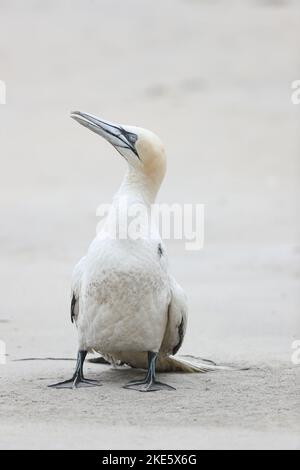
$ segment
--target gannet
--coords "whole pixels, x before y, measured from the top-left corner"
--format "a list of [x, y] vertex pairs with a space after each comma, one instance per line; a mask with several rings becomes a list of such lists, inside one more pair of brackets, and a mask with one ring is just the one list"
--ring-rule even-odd
[[83, 374], [83, 364], [88, 352], [98, 352], [111, 363], [123, 362], [133, 367], [149, 369], [144, 380], [134, 380], [123, 387], [144, 392], [162, 390], [176, 390], [171, 386], [156, 380], [156, 371], [200, 372], [202, 369], [185, 360], [178, 359], [173, 357], [182, 345], [186, 330], [188, 309], [186, 295], [169, 271], [166, 249], [155, 226], [148, 235], [138, 239], [130, 237], [120, 239], [112, 235], [113, 225], [112, 211], [118, 214], [118, 224], [122, 224], [125, 209], [135, 204], [141, 204], [148, 211], [154, 202], [166, 172], [166, 154], [160, 139], [151, 131], [138, 127], [114, 124], [87, 113], [77, 111], [71, 113], [71, 117], [84, 126], [101, 136], [114, 146], [127, 162], [127, 171], [120, 188], [114, 198], [112, 206], [103, 227], [89, 247], [88, 253], [75, 267], [72, 278], [71, 320], [76, 323], [78, 331], [78, 354], [75, 372], [71, 379], [50, 386], [57, 388], [71, 388], [96, 386], [101, 384], [97, 381], [86, 379]]

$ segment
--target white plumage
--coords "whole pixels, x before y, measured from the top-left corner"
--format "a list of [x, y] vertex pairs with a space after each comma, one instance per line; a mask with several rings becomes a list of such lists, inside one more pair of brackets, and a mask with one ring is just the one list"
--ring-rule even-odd
[[87, 352], [96, 351], [112, 362], [123, 362], [135, 367], [149, 368], [146, 380], [130, 383], [125, 387], [145, 391], [173, 388], [157, 381], [155, 377], [155, 369], [163, 371], [201, 371], [203, 368], [169, 357], [177, 352], [181, 345], [185, 334], [187, 318], [187, 301], [185, 293], [169, 272], [166, 250], [155, 226], [143, 234], [143, 238], [135, 239], [127, 230], [126, 237], [121, 239], [115, 236], [123, 227], [130, 208], [136, 204], [142, 205], [149, 216], [158, 191], [166, 171], [166, 159], [164, 149], [158, 137], [149, 131], [139, 128], [113, 124], [86, 113], [74, 112], [71, 117], [111, 142], [127, 161], [128, 167], [123, 183], [115, 197], [109, 214], [101, 231], [92, 243], [87, 254], [75, 267], [72, 279], [72, 318], [78, 327], [79, 349], [77, 368], [71, 380], [54, 385], [58, 388], [93, 385], [92, 381], [84, 379], [82, 371], [83, 362]]

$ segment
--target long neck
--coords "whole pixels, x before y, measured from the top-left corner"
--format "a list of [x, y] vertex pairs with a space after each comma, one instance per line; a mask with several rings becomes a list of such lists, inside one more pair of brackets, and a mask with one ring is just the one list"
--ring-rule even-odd
[[[129, 167], [121, 185], [113, 200], [112, 206], [108, 214], [104, 227], [104, 231], [114, 237], [121, 239], [131, 239], [132, 235], [129, 231], [131, 226], [132, 215], [137, 216], [141, 223], [140, 227], [147, 230], [142, 232], [142, 236], [151, 236], [158, 233], [155, 226], [150, 223], [151, 217], [151, 206], [155, 201], [163, 176], [159, 178], [148, 177], [142, 173]], [[141, 206], [147, 211], [140, 212]], [[133, 208], [133, 215], [129, 209], [128, 208]], [[137, 214], [134, 210], [138, 210]]]
[[156, 197], [161, 183], [161, 181], [150, 177], [138, 171], [133, 168], [129, 167], [126, 173], [119, 189], [114, 198], [114, 202], [116, 202], [122, 198], [127, 198], [129, 204], [134, 203], [139, 203], [144, 204], [148, 207], [155, 202]]

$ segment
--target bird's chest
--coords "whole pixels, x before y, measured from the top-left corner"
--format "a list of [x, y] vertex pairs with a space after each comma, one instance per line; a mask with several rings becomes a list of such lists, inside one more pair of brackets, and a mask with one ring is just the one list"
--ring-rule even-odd
[[128, 244], [111, 243], [108, 248], [92, 252], [84, 277], [80, 299], [79, 334], [89, 348], [93, 348], [100, 351], [132, 351], [159, 350], [166, 326], [168, 307], [170, 300], [170, 290], [166, 266], [160, 262], [160, 254], [154, 252], [152, 244], [134, 244], [133, 249], [128, 249]]
[[147, 299], [149, 303], [154, 302], [162, 298], [162, 293], [167, 287], [167, 279], [163, 272], [157, 269], [149, 269], [146, 265], [144, 270], [141, 267], [133, 266], [123, 269], [119, 266], [114, 268], [104, 268], [94, 271], [87, 280], [84, 291], [84, 296], [88, 302], [92, 302], [100, 306], [104, 306], [115, 308], [119, 306], [123, 308], [136, 308]]
[[156, 246], [146, 244], [138, 246], [138, 250], [127, 245], [123, 246], [119, 244], [112, 244], [110, 248], [94, 254], [89, 268], [86, 273], [84, 287], [84, 296], [99, 305], [107, 305], [115, 308], [119, 305], [135, 308], [147, 299], [150, 304], [164, 299], [168, 286], [168, 279], [166, 267], [161, 259], [159, 251], [155, 252]]

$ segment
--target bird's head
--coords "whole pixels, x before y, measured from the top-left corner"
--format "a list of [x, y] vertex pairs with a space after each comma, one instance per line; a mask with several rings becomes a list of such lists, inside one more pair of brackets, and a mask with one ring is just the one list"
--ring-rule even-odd
[[81, 124], [102, 137], [114, 146], [119, 153], [124, 157], [131, 169], [149, 179], [159, 186], [163, 179], [166, 169], [166, 158], [163, 145], [158, 137], [150, 131], [139, 127], [115, 124], [90, 114], [76, 111], [71, 113], [71, 117]]

